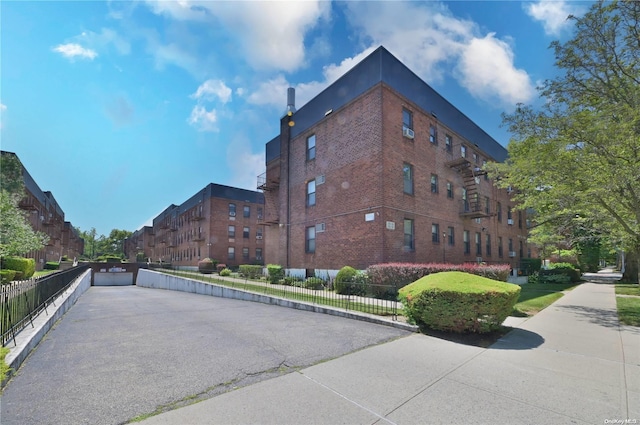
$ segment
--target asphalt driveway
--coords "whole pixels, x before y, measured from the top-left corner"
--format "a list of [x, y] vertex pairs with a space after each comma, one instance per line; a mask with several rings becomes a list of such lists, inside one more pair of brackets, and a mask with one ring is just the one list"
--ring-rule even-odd
[[127, 287], [91, 287], [49, 333], [6, 387], [1, 399], [0, 424], [121, 424], [143, 415], [169, 410], [296, 370], [364, 348], [410, 334], [399, 329], [326, 315], [249, 302], [131, 286]]

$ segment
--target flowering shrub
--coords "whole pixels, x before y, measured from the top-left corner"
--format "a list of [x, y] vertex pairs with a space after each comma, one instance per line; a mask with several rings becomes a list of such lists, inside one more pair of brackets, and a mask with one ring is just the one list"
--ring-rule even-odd
[[367, 273], [373, 284], [380, 285], [395, 285], [400, 288], [421, 278], [427, 275], [440, 272], [451, 271], [458, 271], [473, 274], [495, 280], [506, 282], [508, 278], [511, 268], [508, 264], [502, 264], [490, 265], [473, 263], [459, 264], [433, 263], [420, 264], [410, 263], [387, 263], [369, 266]]

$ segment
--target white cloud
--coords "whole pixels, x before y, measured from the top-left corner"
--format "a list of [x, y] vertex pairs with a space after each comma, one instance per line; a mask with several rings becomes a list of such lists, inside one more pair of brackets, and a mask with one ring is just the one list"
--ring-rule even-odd
[[514, 55], [509, 45], [503, 41], [495, 38], [493, 32], [482, 38], [474, 38], [466, 45], [457, 65], [457, 70], [460, 74], [459, 80], [461, 85], [466, 88], [474, 97], [490, 101], [494, 99], [508, 105], [512, 105], [525, 102], [533, 97], [535, 92], [528, 75], [524, 70], [516, 69], [513, 65]]
[[77, 57], [84, 58], [92, 60], [98, 56], [97, 52], [91, 49], [85, 48], [80, 45], [76, 43], [69, 43], [65, 44], [61, 44], [52, 49], [55, 51], [70, 59], [73, 59]]
[[231, 100], [232, 90], [225, 85], [223, 81], [210, 79], [201, 84], [198, 88], [197, 91], [190, 96], [191, 98], [199, 100], [213, 101], [217, 98], [224, 104]]
[[227, 164], [241, 164], [241, 166], [233, 166], [229, 167], [232, 173], [229, 185], [255, 191], [257, 183], [257, 176], [265, 172], [265, 154], [263, 148], [260, 153], [252, 153], [249, 137], [241, 133], [236, 133], [227, 148], [226, 154]]
[[234, 36], [243, 50], [243, 54], [249, 64], [257, 69], [270, 69], [292, 71], [303, 65], [305, 60], [305, 52], [304, 39], [307, 32], [313, 28], [324, 18], [328, 18], [331, 6], [330, 2], [319, 0], [292, 2], [244, 2], [194, 1], [182, 0], [177, 2], [148, 0], [147, 4], [154, 13], [166, 15], [181, 21], [207, 22], [217, 26], [221, 24]]
[[[412, 2], [347, 2], [347, 16], [358, 32], [363, 41], [373, 47], [383, 45], [428, 83], [435, 84], [440, 82], [455, 70], [454, 76], [473, 95], [485, 101], [512, 106], [514, 99], [521, 101], [529, 100], [534, 93], [534, 88], [526, 71], [517, 68], [514, 63], [514, 54], [509, 44], [496, 38], [493, 34], [484, 34], [475, 22], [453, 16], [445, 5], [435, 2], [416, 3]], [[478, 71], [469, 65], [473, 64], [483, 70], [483, 74], [479, 76], [475, 75]], [[488, 75], [488, 71], [493, 71], [496, 75]], [[481, 55], [489, 52], [493, 55]], [[485, 86], [489, 82], [490, 89]]]
[[570, 27], [571, 22], [566, 19], [570, 15], [578, 16], [584, 14], [584, 6], [577, 4], [571, 4], [566, 1], [560, 0], [542, 0], [536, 3], [528, 3], [523, 6], [527, 14], [537, 21], [541, 22], [546, 34], [556, 36], [562, 33], [566, 29]]
[[215, 109], [208, 111], [204, 106], [200, 105], [196, 105], [192, 110], [190, 117], [186, 120], [189, 124], [195, 127], [200, 131], [207, 132], [215, 132], [219, 130], [216, 125], [217, 119], [217, 113]]
[[89, 46], [94, 49], [101, 51], [112, 45], [120, 55], [127, 55], [130, 53], [131, 49], [130, 43], [115, 31], [109, 28], [102, 28], [99, 34], [92, 31], [84, 31], [74, 39], [80, 44]]

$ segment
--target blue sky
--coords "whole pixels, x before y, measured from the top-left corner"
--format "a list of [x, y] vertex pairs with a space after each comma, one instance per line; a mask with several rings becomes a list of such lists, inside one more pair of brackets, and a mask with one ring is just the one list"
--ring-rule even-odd
[[517, 102], [538, 104], [536, 85], [555, 74], [553, 53], [548, 47], [552, 40], [567, 40], [573, 29], [566, 16], [583, 14], [591, 3], [566, 1], [359, 2], [303, 1], [299, 2], [141, 1], [1, 1], [0, 6], [1, 65], [0, 84], [0, 148], [17, 154], [41, 188], [52, 192], [72, 225], [106, 235], [114, 228], [136, 231], [172, 203], [180, 204], [210, 182], [256, 190], [256, 176], [264, 171], [264, 144], [278, 134], [279, 120], [286, 108], [286, 88], [296, 87], [296, 107], [300, 107], [381, 44], [505, 147], [510, 137], [501, 125], [501, 112], [512, 112]]

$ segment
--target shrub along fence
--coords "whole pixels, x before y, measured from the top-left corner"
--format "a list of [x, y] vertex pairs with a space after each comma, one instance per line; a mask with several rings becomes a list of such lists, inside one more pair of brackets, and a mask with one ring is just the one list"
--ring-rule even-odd
[[[342, 284], [350, 289], [347, 293], [339, 293], [334, 290], [336, 281], [326, 281], [313, 277], [303, 280], [291, 277], [284, 278], [275, 283], [270, 283], [265, 280], [252, 280], [246, 278], [221, 277], [217, 275], [206, 275], [194, 272], [171, 270], [156, 270], [174, 275], [210, 283], [277, 297], [319, 305], [383, 316], [388, 316], [393, 320], [397, 320], [402, 311], [402, 305], [397, 300], [397, 287], [392, 284], [374, 284], [364, 281], [353, 280]], [[384, 294], [384, 298], [375, 298], [375, 294]]]
[[65, 290], [90, 266], [82, 265], [68, 270], [28, 280], [9, 283], [0, 286], [0, 328], [3, 347], [11, 339], [15, 339], [15, 335], [30, 323], [33, 327], [32, 319], [54, 302], [56, 297]]

